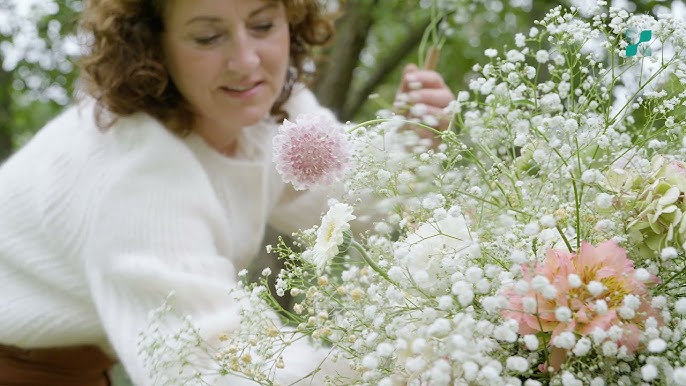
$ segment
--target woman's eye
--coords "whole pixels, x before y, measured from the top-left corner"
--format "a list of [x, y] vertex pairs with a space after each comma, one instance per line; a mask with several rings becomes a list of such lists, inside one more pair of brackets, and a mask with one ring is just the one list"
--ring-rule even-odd
[[273, 26], [273, 23], [269, 22], [264, 22], [266, 23], [260, 23], [253, 26], [252, 29], [257, 31], [260, 32], [266, 32], [270, 30]]
[[196, 43], [203, 46], [212, 44], [213, 43], [219, 39], [221, 35], [216, 34], [218, 35], [213, 35], [202, 37], [198, 37], [194, 39]]

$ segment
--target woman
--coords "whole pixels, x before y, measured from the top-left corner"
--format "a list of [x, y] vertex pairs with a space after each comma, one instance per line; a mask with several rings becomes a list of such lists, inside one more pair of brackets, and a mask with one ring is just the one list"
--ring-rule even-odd
[[[321, 13], [317, 0], [86, 0], [81, 26], [92, 37], [89, 51], [82, 60], [82, 86], [86, 92], [79, 102], [47, 125], [35, 137], [0, 168], [0, 283], [0, 385], [107, 385], [107, 371], [112, 362], [121, 361], [136, 386], [154, 384], [137, 353], [138, 332], [148, 325], [148, 314], [174, 290], [178, 311], [189, 315], [209, 338], [238, 325], [237, 307], [227, 293], [238, 273], [257, 252], [266, 223], [285, 231], [314, 224], [323, 204], [282, 184], [270, 161], [270, 144], [279, 120], [286, 114], [294, 117], [303, 112], [327, 112], [297, 81], [303, 77], [302, 65], [310, 49], [331, 39], [331, 24]], [[453, 99], [438, 74], [409, 67], [405, 75], [415, 84], [424, 84], [424, 89], [414, 89], [414, 101], [439, 109]], [[311, 369], [296, 368], [290, 376], [307, 374]], [[238, 379], [226, 378], [227, 384], [238, 385]], [[306, 350], [300, 363], [308, 363]]]

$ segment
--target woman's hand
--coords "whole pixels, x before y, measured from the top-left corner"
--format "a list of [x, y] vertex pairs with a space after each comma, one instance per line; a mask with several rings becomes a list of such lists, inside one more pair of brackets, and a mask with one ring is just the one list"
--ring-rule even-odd
[[[413, 64], [409, 64], [404, 69], [399, 90], [396, 95], [395, 106], [398, 112], [412, 119], [417, 119], [422, 123], [440, 130], [445, 130], [449, 124], [449, 119], [444, 112], [444, 108], [455, 99], [453, 92], [448, 88], [440, 74], [434, 70], [421, 69]], [[434, 138], [435, 134], [427, 130], [419, 130], [420, 136], [428, 138]]]

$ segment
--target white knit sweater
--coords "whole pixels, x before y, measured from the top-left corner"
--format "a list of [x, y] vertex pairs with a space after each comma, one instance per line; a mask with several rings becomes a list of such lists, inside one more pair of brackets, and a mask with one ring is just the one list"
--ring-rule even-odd
[[[0, 168], [0, 343], [27, 348], [94, 344], [118, 357], [136, 385], [152, 384], [137, 354], [138, 332], [147, 326], [149, 311], [161, 305], [165, 297], [174, 290], [180, 312], [191, 315], [206, 337], [229, 330], [238, 323], [236, 305], [227, 293], [236, 282], [237, 273], [256, 254], [267, 222], [284, 231], [313, 226], [324, 207], [324, 199], [299, 195], [282, 183], [271, 162], [271, 139], [277, 127], [273, 121], [265, 121], [242, 130], [237, 157], [227, 158], [214, 151], [196, 134], [181, 140], [144, 113], [123, 118], [105, 132], [94, 125], [92, 103], [70, 108], [51, 122]], [[308, 90], [297, 91], [286, 107], [292, 117], [302, 112], [325, 111]], [[306, 352], [297, 354], [300, 363], [315, 363]], [[239, 380], [225, 379], [226, 384], [239, 385]], [[302, 375], [312, 369], [302, 369]]]

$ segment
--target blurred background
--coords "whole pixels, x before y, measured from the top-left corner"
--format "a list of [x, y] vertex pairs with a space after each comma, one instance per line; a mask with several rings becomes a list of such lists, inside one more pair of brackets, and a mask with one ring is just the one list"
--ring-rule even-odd
[[[596, 0], [571, 0], [561, 1], [525, 0], [323, 0], [330, 9], [340, 15], [337, 21], [337, 40], [320, 55], [317, 65], [320, 74], [312, 86], [322, 103], [334, 109], [342, 121], [372, 119], [376, 111], [390, 105], [403, 65], [410, 62], [420, 62], [427, 43], [439, 40], [444, 47], [438, 68], [454, 91], [460, 90], [471, 75], [471, 65], [484, 60], [483, 49], [512, 45], [514, 33], [525, 32], [551, 8], [559, 4], [578, 6], [582, 12]], [[76, 20], [82, 6], [82, 0], [0, 0], [0, 162], [29, 139], [47, 121], [69, 104], [78, 76], [74, 61], [81, 51], [81, 37], [77, 37]], [[668, 6], [677, 12], [684, 9], [683, 1], [609, 0], [610, 4], [635, 12], [665, 12]], [[425, 34], [428, 28], [439, 33]]]
[[[515, 33], [525, 33], [550, 9], [558, 5], [577, 6], [581, 14], [595, 4], [596, 0], [566, 0], [562, 1], [528, 0], [322, 0], [331, 11], [338, 14], [336, 40], [319, 54], [315, 64], [319, 74], [311, 86], [321, 102], [335, 111], [341, 121], [360, 121], [374, 118], [377, 111], [391, 106], [402, 69], [406, 63], [422, 63], [427, 47], [434, 43], [443, 47], [437, 69], [455, 93], [463, 88], [474, 74], [471, 69], [474, 64], [485, 62], [484, 50], [492, 47], [503, 53], [506, 46], [513, 46]], [[37, 130], [72, 102], [73, 91], [78, 84], [78, 73], [74, 61], [82, 51], [84, 37], [78, 35], [75, 22], [82, 7], [82, 0], [0, 0], [0, 163], [30, 139]], [[681, 18], [686, 12], [684, 1], [636, 0], [608, 0], [609, 4], [637, 13], [658, 13], [670, 12]], [[263, 267], [269, 265], [274, 273], [278, 272], [278, 263], [263, 253], [253, 271], [260, 272]], [[119, 367], [115, 373], [115, 386], [128, 385], [126, 378]], [[277, 235], [269, 231], [264, 244], [275, 244]]]

